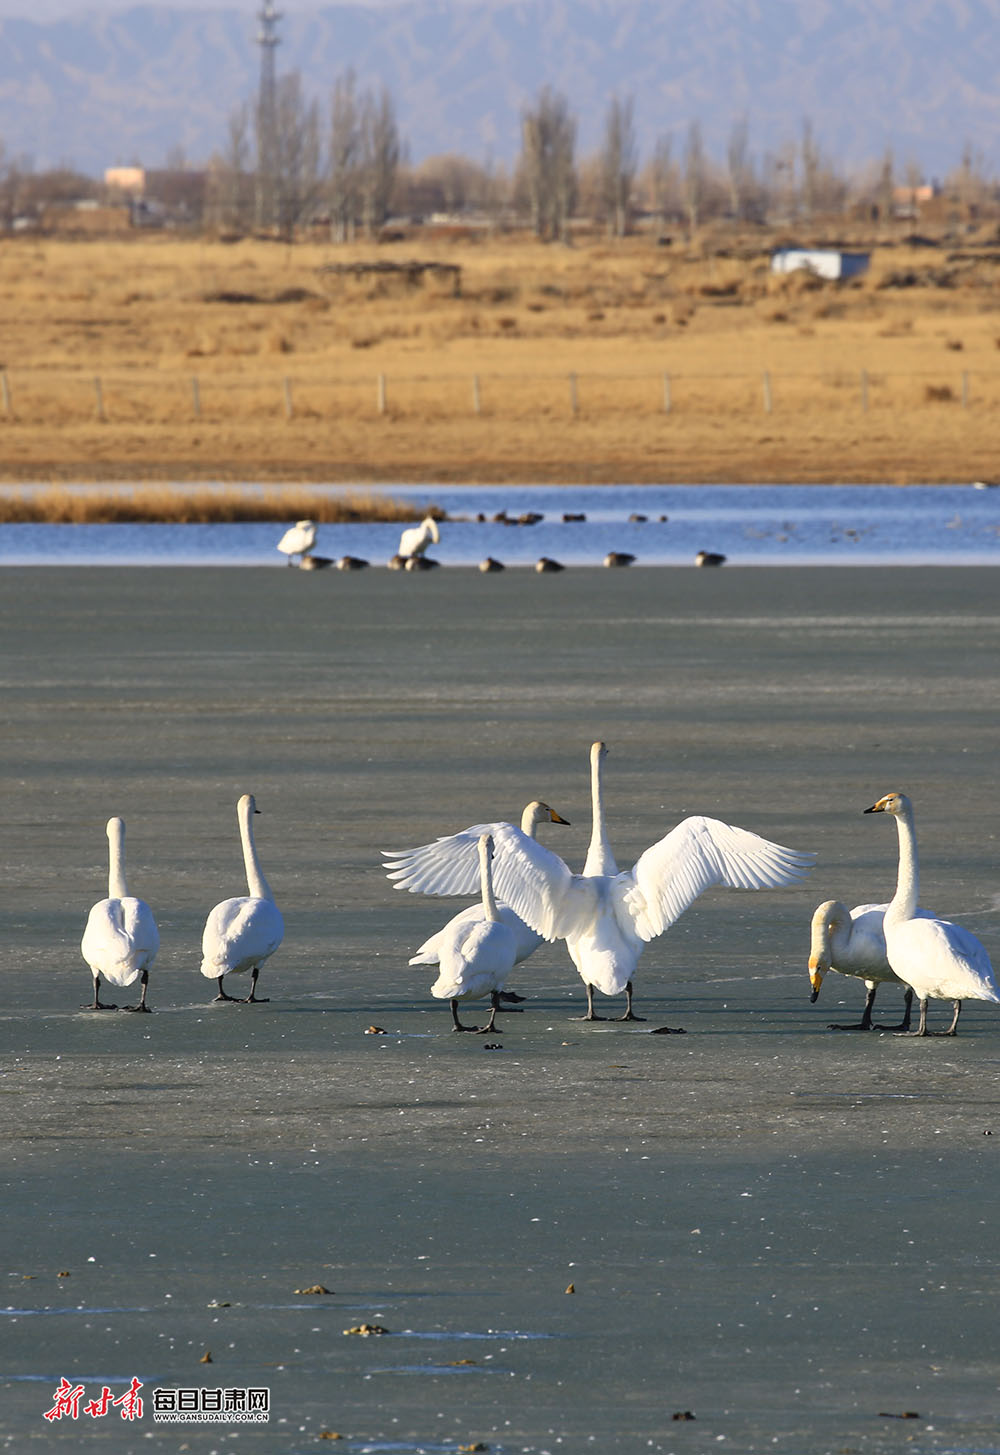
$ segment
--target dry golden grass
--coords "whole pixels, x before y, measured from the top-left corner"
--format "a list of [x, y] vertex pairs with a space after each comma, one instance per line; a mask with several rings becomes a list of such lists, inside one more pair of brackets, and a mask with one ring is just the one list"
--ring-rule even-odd
[[279, 521], [310, 518], [318, 523], [346, 523], [360, 521], [404, 522], [418, 520], [428, 513], [441, 517], [443, 513], [437, 506], [416, 506], [381, 495], [354, 493], [334, 497], [298, 486], [266, 489], [244, 489], [234, 486], [207, 486], [184, 489], [164, 484], [134, 487], [72, 489], [57, 486], [0, 491], [0, 523], [126, 523], [131, 522], [216, 523]]
[[[9, 481], [445, 482], [963, 480], [996, 470], [994, 415], [1000, 399], [1000, 264], [974, 237], [952, 256], [945, 248], [877, 247], [869, 275], [844, 287], [770, 276], [764, 239], [728, 258], [710, 245], [658, 247], [648, 238], [547, 248], [527, 239], [439, 242], [426, 238], [375, 248], [183, 240], [164, 236], [117, 240], [7, 239], [0, 251], [0, 286], [9, 413], [0, 408], [0, 477]], [[416, 257], [461, 264], [462, 290], [432, 275], [415, 285], [391, 276], [351, 278], [321, 272], [326, 263]], [[315, 501], [300, 512], [286, 497], [279, 515], [317, 514]]]

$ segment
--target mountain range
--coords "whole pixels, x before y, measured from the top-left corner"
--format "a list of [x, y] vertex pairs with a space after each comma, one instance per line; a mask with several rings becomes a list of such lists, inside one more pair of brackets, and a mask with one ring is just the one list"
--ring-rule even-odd
[[[670, 133], [678, 157], [690, 122], [698, 120], [708, 153], [722, 159], [734, 122], [746, 117], [752, 153], [776, 152], [800, 135], [805, 118], [824, 153], [849, 172], [877, 160], [890, 148], [900, 168], [915, 161], [928, 177], [949, 171], [969, 143], [991, 172], [997, 158], [1000, 119], [1000, 0], [657, 0], [415, 0], [310, 6], [290, 2], [279, 23], [278, 71], [299, 70], [308, 90], [325, 106], [336, 77], [352, 66], [362, 86], [388, 87], [412, 161], [452, 150], [478, 160], [512, 161], [518, 152], [520, 111], [545, 83], [564, 93], [578, 121], [579, 152], [597, 147], [609, 96], [633, 96], [640, 149], [645, 155], [659, 135]], [[155, 6], [77, 12], [46, 20], [13, 15], [0, 19], [0, 134], [8, 155], [24, 154], [39, 168], [66, 162], [95, 175], [109, 165], [137, 160], [155, 167], [177, 146], [192, 163], [206, 160], [225, 145], [227, 118], [238, 103], [254, 97], [260, 65], [254, 5], [240, 9]]]

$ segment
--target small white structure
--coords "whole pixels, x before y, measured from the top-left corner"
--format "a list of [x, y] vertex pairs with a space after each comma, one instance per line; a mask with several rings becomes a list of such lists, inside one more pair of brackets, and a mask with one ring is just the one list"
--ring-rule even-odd
[[828, 280], [841, 281], [864, 273], [870, 265], [870, 254], [846, 252], [832, 249], [782, 249], [773, 253], [771, 259], [771, 271], [775, 274], [783, 274], [803, 270]]

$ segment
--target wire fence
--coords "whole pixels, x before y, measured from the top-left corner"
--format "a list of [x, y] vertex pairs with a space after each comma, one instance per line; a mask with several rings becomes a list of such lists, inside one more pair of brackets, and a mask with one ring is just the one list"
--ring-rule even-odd
[[531, 375], [488, 373], [415, 375], [380, 373], [363, 376], [320, 378], [314, 373], [141, 373], [137, 371], [36, 373], [0, 370], [0, 421], [57, 426], [90, 420], [136, 424], [190, 420], [281, 419], [287, 421], [344, 417], [411, 417], [429, 420], [471, 416], [505, 418], [638, 416], [691, 414], [764, 415], [815, 410], [860, 412], [917, 410], [942, 406], [986, 411], [1000, 407], [1000, 370], [937, 370], [893, 372], [865, 369], [816, 372], [701, 373], [674, 371], [605, 374], [587, 371]]

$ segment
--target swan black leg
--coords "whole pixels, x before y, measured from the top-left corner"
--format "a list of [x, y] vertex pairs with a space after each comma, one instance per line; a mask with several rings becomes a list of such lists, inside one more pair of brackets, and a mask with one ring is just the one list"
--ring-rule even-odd
[[911, 1023], [912, 1009], [914, 994], [913, 989], [907, 986], [904, 998], [904, 1013], [902, 1021], [895, 1025], [879, 1025], [873, 1028], [883, 1031], [902, 1032], [909, 1032]]
[[644, 1021], [646, 1018], [636, 1016], [633, 1012], [632, 1004], [633, 998], [633, 989], [631, 980], [626, 983], [626, 1011], [622, 1016], [617, 1018], [620, 1021]]
[[148, 970], [144, 969], [141, 973], [141, 992], [140, 999], [137, 1005], [124, 1007], [125, 1011], [147, 1013], [151, 1013], [150, 1009], [146, 1003], [146, 998], [148, 986]]
[[254, 966], [252, 970], [251, 975], [251, 987], [249, 995], [242, 1000], [242, 1003], [268, 1003], [269, 998], [262, 998], [256, 997], [255, 992], [259, 974], [259, 967]]
[[466, 1026], [461, 1023], [458, 1016], [458, 1003], [457, 999], [451, 999], [450, 1004], [453, 1021], [453, 1030], [456, 1032], [476, 1032], [480, 1028]]
[[223, 974], [217, 977], [218, 993], [215, 998], [215, 1002], [226, 1002], [235, 1003], [238, 999], [229, 995], [225, 990], [223, 986]]
[[927, 1014], [929, 1001], [926, 997], [920, 1000], [919, 1011], [919, 1021], [917, 1030], [908, 1030], [900, 1033], [904, 1035], [918, 1037], [926, 1037], [929, 1033], [927, 1030]]
[[586, 982], [587, 1000], [587, 1011], [585, 1015], [578, 1017], [573, 1017], [573, 1019], [580, 1019], [586, 1021], [594, 1021], [606, 1019], [604, 1017], [596, 1015], [594, 1011], [594, 988], [592, 984]]
[[837, 1023], [829, 1023], [827, 1028], [842, 1031], [866, 1031], [872, 1029], [872, 1011], [877, 990], [877, 984], [873, 984], [867, 991], [865, 1004], [860, 1022], [847, 1024]]
[[83, 1006], [80, 1008], [91, 1010], [102, 1010], [106, 1009], [115, 1010], [118, 1008], [116, 1004], [102, 1003], [99, 998], [99, 991], [101, 978], [99, 974], [94, 974], [94, 998], [92, 1003]]
[[495, 991], [491, 993], [491, 1010], [489, 1020], [485, 1026], [476, 1028], [477, 1032], [483, 1034], [495, 1031], [496, 1029], [499, 1034], [499, 1028], [495, 1028], [495, 1018], [499, 1005], [499, 993]]
[[961, 999], [954, 1002], [953, 1016], [952, 1020], [948, 1028], [943, 1031], [932, 1032], [933, 1035], [947, 1037], [957, 1035], [957, 1026], [961, 1012], [962, 1004]]

